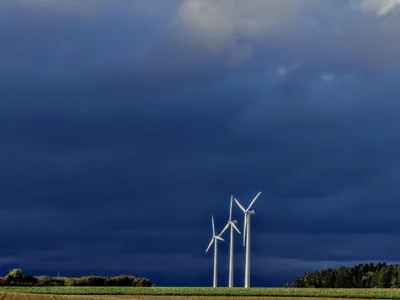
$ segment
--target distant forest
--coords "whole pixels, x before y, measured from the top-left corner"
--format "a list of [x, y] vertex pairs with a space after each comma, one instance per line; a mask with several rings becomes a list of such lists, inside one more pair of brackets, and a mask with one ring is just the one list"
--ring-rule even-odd
[[20, 268], [9, 270], [9, 273], [4, 277], [0, 277], [0, 286], [125, 286], [148, 287], [154, 286], [149, 279], [145, 278], [128, 275], [122, 275], [111, 277], [104, 277], [92, 275], [81, 277], [50, 277], [45, 275], [39, 276], [25, 275]]
[[371, 264], [360, 264], [353, 267], [346, 267], [342, 266], [337, 269], [318, 270], [305, 273], [302, 277], [297, 277], [292, 284], [286, 283], [284, 287], [303, 288], [400, 288], [400, 265], [396, 264], [392, 265], [388, 265], [385, 263]]

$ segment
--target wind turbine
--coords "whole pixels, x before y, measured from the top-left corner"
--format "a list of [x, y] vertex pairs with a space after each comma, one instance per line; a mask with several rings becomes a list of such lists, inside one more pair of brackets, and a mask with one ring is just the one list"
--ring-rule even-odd
[[246, 251], [245, 272], [245, 286], [246, 288], [250, 287], [250, 221], [251, 215], [255, 214], [254, 210], [249, 211], [251, 210], [250, 209], [253, 205], [261, 193], [261, 190], [254, 198], [246, 210], [239, 202], [235, 197], [235, 201], [243, 212], [244, 214], [244, 223], [243, 246], [246, 246]]
[[229, 287], [233, 287], [233, 278], [234, 273], [233, 264], [234, 256], [233, 258], [234, 238], [234, 228], [240, 235], [240, 232], [236, 226], [237, 222], [236, 220], [232, 220], [233, 197], [233, 196], [234, 195], [231, 195], [230, 206], [230, 212], [229, 219], [225, 227], [220, 234], [220, 237], [230, 226], [230, 248], [229, 269]]
[[218, 240], [224, 241], [221, 237], [216, 235], [215, 232], [214, 216], [212, 216], [212, 227], [213, 235], [209, 245], [207, 249], [206, 250], [206, 254], [214, 242], [214, 264], [213, 283], [213, 287], [217, 287], [217, 270], [218, 266], [217, 253], [217, 245]]

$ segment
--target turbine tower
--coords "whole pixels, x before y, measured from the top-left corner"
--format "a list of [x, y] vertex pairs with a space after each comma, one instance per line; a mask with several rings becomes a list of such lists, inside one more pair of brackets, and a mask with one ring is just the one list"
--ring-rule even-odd
[[243, 211], [244, 215], [244, 227], [243, 232], [244, 230], [243, 239], [243, 246], [246, 246], [246, 251], [245, 272], [245, 286], [246, 288], [250, 287], [250, 221], [251, 215], [255, 214], [254, 210], [250, 211], [251, 208], [261, 193], [261, 190], [254, 198], [246, 210], [239, 202], [235, 197], [235, 201], [242, 211]]
[[215, 232], [214, 216], [212, 216], [212, 227], [213, 235], [209, 245], [207, 249], [206, 250], [206, 254], [214, 242], [214, 264], [213, 283], [213, 287], [217, 287], [217, 272], [218, 266], [217, 253], [218, 247], [217, 249], [218, 240], [224, 241], [221, 237], [216, 235]]
[[234, 275], [234, 270], [233, 266], [234, 262], [234, 256], [233, 252], [234, 246], [234, 228], [240, 235], [240, 232], [236, 226], [237, 222], [236, 220], [232, 220], [233, 197], [233, 195], [231, 195], [230, 204], [230, 212], [229, 219], [225, 227], [220, 234], [220, 237], [230, 226], [230, 248], [229, 269], [229, 287], [233, 287]]

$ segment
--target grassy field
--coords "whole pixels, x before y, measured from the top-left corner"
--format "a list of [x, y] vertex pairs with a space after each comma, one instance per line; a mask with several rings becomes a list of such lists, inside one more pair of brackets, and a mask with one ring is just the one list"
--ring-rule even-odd
[[174, 288], [166, 287], [148, 287], [144, 288], [132, 287], [0, 287], [0, 292], [11, 293], [45, 294], [66, 295], [160, 295], [183, 296], [273, 296], [296, 297], [313, 297], [336, 298], [361, 298], [384, 299], [400, 299], [400, 289], [303, 289], [281, 288], [252, 288], [248, 289], [240, 288], [188, 288], [178, 287]]
[[[172, 296], [158, 295], [160, 296], [149, 295], [145, 296], [141, 295], [52, 295], [16, 293], [0, 293], [0, 299], [3, 300], [228, 300], [226, 299], [233, 300], [303, 300], [306, 298], [300, 297], [296, 298], [290, 297], [259, 296], [189, 296]], [[340, 298], [312, 298], [318, 300], [337, 300]], [[340, 299], [343, 300], [352, 300], [350, 299]]]

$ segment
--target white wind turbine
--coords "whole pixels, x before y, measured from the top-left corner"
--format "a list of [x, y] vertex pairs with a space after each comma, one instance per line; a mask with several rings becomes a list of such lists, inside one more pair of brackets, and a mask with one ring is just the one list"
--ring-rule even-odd
[[230, 207], [230, 213], [228, 222], [225, 227], [222, 231], [220, 235], [221, 236], [230, 226], [230, 248], [229, 269], [229, 287], [233, 287], [233, 283], [234, 273], [233, 264], [234, 258], [233, 258], [234, 238], [234, 228], [240, 235], [240, 232], [236, 226], [237, 222], [236, 220], [232, 220], [233, 197], [234, 196], [231, 196]]
[[217, 287], [217, 272], [218, 266], [217, 253], [218, 247], [217, 249], [218, 240], [224, 241], [221, 237], [216, 235], [215, 232], [214, 216], [212, 216], [212, 227], [213, 235], [209, 245], [207, 249], [206, 250], [206, 254], [214, 242], [214, 264], [213, 283], [213, 287]]
[[250, 211], [250, 209], [257, 199], [261, 193], [261, 190], [254, 198], [246, 210], [239, 202], [235, 197], [235, 201], [243, 212], [244, 214], [244, 227], [243, 232], [244, 230], [243, 241], [243, 246], [246, 246], [246, 251], [245, 272], [245, 286], [246, 288], [250, 287], [250, 217], [255, 214], [254, 210]]

